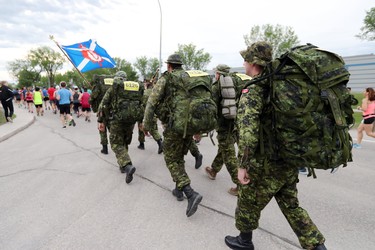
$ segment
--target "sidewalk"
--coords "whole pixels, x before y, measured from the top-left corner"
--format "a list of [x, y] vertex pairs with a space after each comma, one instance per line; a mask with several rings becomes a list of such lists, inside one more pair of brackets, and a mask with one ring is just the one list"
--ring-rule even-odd
[[2, 125], [0, 125], [0, 143], [5, 140], [6, 140], [16, 134], [33, 124], [35, 120], [35, 116], [34, 115], [27, 112], [27, 109], [22, 108], [18, 108], [16, 105], [14, 108], [14, 113], [16, 117], [13, 121], [13, 123], [8, 122]]

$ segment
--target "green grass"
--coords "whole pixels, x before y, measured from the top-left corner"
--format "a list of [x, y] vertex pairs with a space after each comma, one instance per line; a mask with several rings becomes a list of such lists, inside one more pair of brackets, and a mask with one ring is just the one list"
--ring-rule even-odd
[[354, 96], [358, 101], [359, 102], [358, 105], [356, 105], [352, 106], [353, 111], [355, 111], [354, 113], [355, 123], [354, 128], [357, 128], [362, 120], [362, 112], [355, 112], [358, 111], [357, 107], [361, 105], [361, 102], [363, 98], [364, 98], [363, 93], [353, 93]]
[[[0, 110], [0, 125], [1, 125], [7, 122], [5, 118], [4, 114], [2, 110]], [[17, 116], [13, 114], [12, 119], [13, 119]]]
[[7, 122], [6, 121], [6, 120], [4, 116], [3, 111], [0, 111], [0, 125], [1, 125]]
[[357, 128], [359, 125], [362, 119], [362, 112], [354, 112], [354, 116], [355, 122], [354, 128]]

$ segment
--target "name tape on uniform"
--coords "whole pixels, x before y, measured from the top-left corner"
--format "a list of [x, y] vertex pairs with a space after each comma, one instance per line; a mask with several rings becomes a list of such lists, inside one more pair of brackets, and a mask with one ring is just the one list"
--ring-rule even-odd
[[237, 76], [240, 77], [241, 80], [250, 80], [253, 78], [245, 74], [241, 73], [236, 73]]
[[189, 70], [185, 72], [191, 77], [206, 76], [210, 75], [206, 72], [198, 70]]
[[134, 81], [125, 81], [124, 84], [124, 90], [129, 91], [138, 91], [140, 86], [139, 87], [139, 83]]
[[105, 78], [104, 80], [104, 84], [107, 85], [113, 85], [113, 78]]

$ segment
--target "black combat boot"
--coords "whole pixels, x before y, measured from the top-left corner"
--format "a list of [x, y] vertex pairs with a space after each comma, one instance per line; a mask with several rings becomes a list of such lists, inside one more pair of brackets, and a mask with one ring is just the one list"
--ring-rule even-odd
[[183, 191], [179, 190], [176, 184], [175, 190], [174, 188], [172, 191], [173, 196], [175, 196], [178, 202], [179, 201], [183, 201], [184, 197], [183, 196]]
[[193, 215], [196, 211], [198, 207], [198, 206], [201, 201], [203, 197], [198, 193], [193, 190], [190, 186], [191, 185], [186, 185], [185, 187], [184, 185], [183, 191], [188, 199], [188, 204], [186, 212], [187, 217], [189, 217]]
[[143, 141], [142, 143], [141, 141], [138, 147], [139, 149], [144, 150], [145, 148]]
[[126, 166], [122, 166], [120, 167], [119, 168], [119, 169], [121, 173], [125, 173], [126, 171]]
[[158, 148], [158, 154], [161, 154], [163, 151], [163, 144], [162, 139], [158, 139], [160, 140], [157, 140]]
[[254, 250], [254, 246], [252, 242], [252, 232], [248, 233], [242, 233], [241, 231], [240, 235], [235, 237], [231, 236], [226, 236], [225, 238], [225, 242], [228, 247], [232, 249], [241, 250]]
[[327, 250], [327, 249], [324, 244], [325, 243], [321, 244], [320, 244], [314, 247], [313, 250]]
[[102, 145], [102, 148], [101, 153], [104, 154], [108, 154], [108, 146], [106, 145]]
[[126, 173], [126, 177], [125, 180], [128, 185], [133, 179], [133, 175], [136, 170], [136, 168], [130, 164], [129, 164], [125, 166], [124, 171]]
[[201, 167], [202, 163], [203, 155], [200, 153], [198, 153], [195, 157], [196, 160], [195, 165], [195, 169], [199, 169]]

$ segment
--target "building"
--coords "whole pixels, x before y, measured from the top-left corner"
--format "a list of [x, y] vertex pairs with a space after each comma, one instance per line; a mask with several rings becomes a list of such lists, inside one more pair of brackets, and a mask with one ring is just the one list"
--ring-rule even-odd
[[349, 80], [348, 86], [352, 88], [352, 92], [363, 92], [365, 88], [370, 87], [375, 88], [375, 54], [368, 54], [366, 55], [359, 55], [355, 56], [343, 57], [346, 67], [349, 71], [351, 75]]

